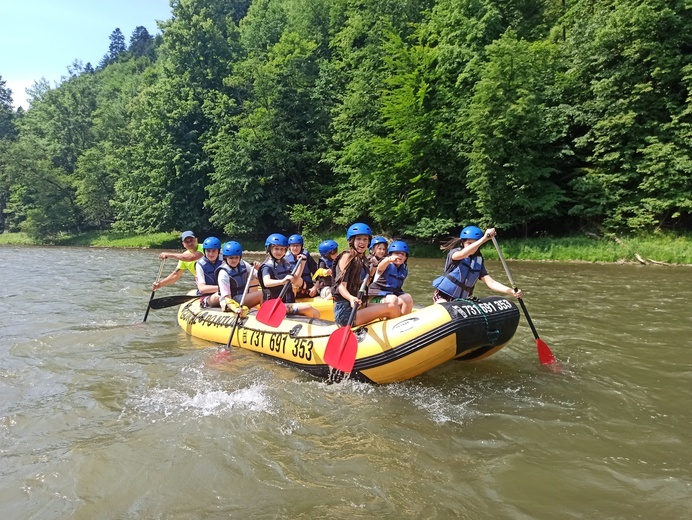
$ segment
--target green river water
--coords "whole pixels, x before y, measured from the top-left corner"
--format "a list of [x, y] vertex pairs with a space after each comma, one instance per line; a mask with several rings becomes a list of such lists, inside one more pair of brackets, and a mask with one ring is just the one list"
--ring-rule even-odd
[[[561, 375], [539, 365], [534, 339], [523, 317], [513, 342], [494, 356], [474, 364], [452, 362], [406, 382], [380, 386], [352, 382], [330, 385], [257, 354], [234, 348], [228, 361], [215, 362], [218, 346], [186, 336], [175, 323], [175, 308], [151, 311], [146, 325], [141, 323], [159, 263], [155, 251], [2, 246], [0, 295], [2, 336], [0, 351], [0, 503], [6, 519], [270, 519], [277, 518], [318, 519], [388, 518], [397, 519], [690, 519], [692, 507], [692, 320], [688, 292], [692, 286], [692, 267], [508, 262], [538, 331], [564, 366]], [[406, 287], [418, 304], [429, 304], [431, 280], [441, 272], [443, 260], [411, 259]], [[177, 286], [162, 290], [160, 296], [183, 293], [192, 286], [192, 277], [187, 274]], [[494, 278], [507, 282], [500, 263], [488, 263]], [[488, 294], [479, 283], [478, 295]]]

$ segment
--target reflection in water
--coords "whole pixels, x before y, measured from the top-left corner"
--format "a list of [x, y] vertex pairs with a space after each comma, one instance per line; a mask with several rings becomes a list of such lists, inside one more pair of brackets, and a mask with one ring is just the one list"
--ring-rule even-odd
[[[158, 263], [154, 252], [50, 248], [50, 262], [36, 262], [37, 248], [2, 247], [0, 255], [6, 266], [32, 265], [47, 289], [39, 294], [15, 268], [3, 271], [2, 321], [0, 447], [3, 457], [0, 494], [6, 518], [280, 518], [553, 518], [557, 516], [584, 518], [684, 518], [692, 505], [689, 404], [692, 391], [691, 318], [684, 290], [692, 281], [692, 269], [651, 266], [509, 262], [540, 335], [566, 367], [561, 375], [539, 366], [533, 337], [523, 318], [514, 341], [494, 357], [475, 364], [450, 363], [407, 382], [381, 386], [352, 382], [330, 386], [254, 353], [234, 349], [219, 362], [216, 346], [186, 336], [175, 323], [175, 309], [152, 310], [146, 324], [141, 322]], [[418, 304], [428, 304], [432, 293], [431, 280], [441, 272], [443, 260], [412, 259], [406, 287]], [[161, 294], [180, 294], [192, 284], [187, 274], [185, 281]], [[496, 279], [505, 280], [501, 264], [489, 262], [489, 270]], [[489, 293], [480, 283], [478, 296]]]

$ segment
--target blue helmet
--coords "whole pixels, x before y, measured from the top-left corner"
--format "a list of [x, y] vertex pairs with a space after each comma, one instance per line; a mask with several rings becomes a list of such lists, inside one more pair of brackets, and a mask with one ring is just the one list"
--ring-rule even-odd
[[325, 240], [319, 244], [318, 249], [320, 255], [325, 256], [331, 252], [331, 251], [338, 250], [338, 245], [336, 241], [332, 240]]
[[460, 234], [460, 238], [465, 240], [470, 239], [477, 240], [483, 237], [484, 233], [481, 229], [475, 226], [468, 226], [463, 228]]
[[209, 237], [204, 240], [203, 245], [203, 250], [212, 249], [220, 249], [221, 247], [221, 243], [219, 239], [215, 237]]
[[288, 247], [288, 242], [287, 238], [283, 235], [278, 233], [275, 233], [268, 236], [265, 242], [265, 248], [269, 248], [271, 246], [277, 246]]
[[223, 245], [222, 253], [223, 253], [224, 257], [238, 256], [242, 256], [243, 252], [241, 244], [235, 241], [230, 241]]
[[408, 256], [409, 252], [409, 248], [406, 242], [402, 241], [394, 241], [389, 245], [388, 249], [388, 253], [397, 252], [402, 252], [406, 254]]
[[288, 243], [289, 245], [293, 245], [298, 244], [303, 245], [304, 241], [302, 236], [298, 234], [292, 234], [288, 239]]
[[376, 245], [381, 243], [386, 245], [388, 243], [387, 239], [382, 236], [374, 236], [371, 241], [369, 247], [369, 248], [372, 252], [373, 249]]
[[372, 231], [370, 227], [366, 224], [362, 223], [355, 223], [348, 228], [346, 235], [347, 240], [349, 240], [353, 237], [359, 235], [366, 235], [372, 238]]

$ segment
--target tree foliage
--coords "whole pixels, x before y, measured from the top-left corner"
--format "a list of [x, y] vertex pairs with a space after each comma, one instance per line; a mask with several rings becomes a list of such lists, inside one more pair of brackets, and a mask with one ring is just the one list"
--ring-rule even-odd
[[75, 60], [58, 86], [39, 79], [29, 91], [31, 107], [26, 113], [12, 109], [11, 93], [0, 76], [0, 227], [24, 230], [43, 238], [86, 229], [115, 229], [132, 232], [180, 229], [221, 230], [230, 235], [266, 233], [279, 230], [326, 234], [356, 220], [365, 220], [384, 233], [432, 240], [469, 223], [492, 225], [518, 234], [563, 231], [595, 226], [627, 231], [690, 228], [692, 204], [692, 18], [686, 0], [361, 0], [172, 0], [170, 19], [160, 22], [161, 34], [152, 37], [142, 25], [134, 30], [127, 45], [120, 29], [112, 31], [108, 49], [98, 69]]

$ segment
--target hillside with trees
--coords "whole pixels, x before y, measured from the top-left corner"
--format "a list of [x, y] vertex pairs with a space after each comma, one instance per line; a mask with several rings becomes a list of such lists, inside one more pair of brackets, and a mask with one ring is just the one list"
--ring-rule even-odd
[[90, 230], [113, 230], [135, 233], [188, 229], [221, 230], [231, 237], [285, 230], [313, 233], [343, 228], [354, 220], [369, 221], [378, 232], [428, 241], [458, 230], [463, 224], [493, 225], [516, 235], [560, 234], [593, 229], [638, 233], [664, 229], [687, 233], [692, 226], [692, 7], [684, 0], [171, 0], [171, 15], [155, 38], [139, 26], [128, 40], [115, 28], [107, 54], [96, 67], [75, 60], [57, 88], [40, 81], [33, 85], [29, 110], [13, 110], [11, 93], [0, 76], [0, 228], [43, 239]]

